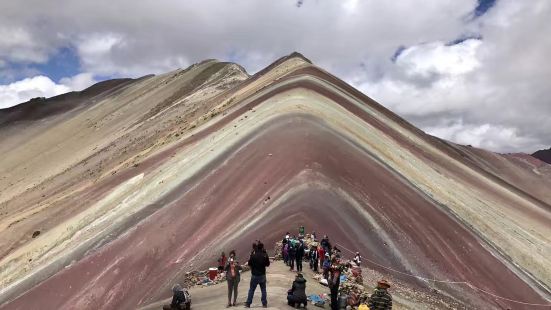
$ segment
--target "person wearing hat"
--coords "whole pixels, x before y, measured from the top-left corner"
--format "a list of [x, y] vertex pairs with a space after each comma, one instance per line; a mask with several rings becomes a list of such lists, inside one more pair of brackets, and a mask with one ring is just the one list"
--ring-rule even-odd
[[384, 279], [378, 281], [378, 282], [374, 292], [369, 299], [368, 305], [370, 310], [392, 310], [392, 297], [388, 292], [388, 288], [390, 288], [390, 284]]
[[303, 304], [306, 309], [307, 303], [307, 298], [305, 290], [306, 288], [306, 279], [304, 279], [303, 274], [299, 272], [293, 282], [292, 287], [288, 292], [287, 301], [288, 299], [288, 305], [294, 307], [299, 307]]

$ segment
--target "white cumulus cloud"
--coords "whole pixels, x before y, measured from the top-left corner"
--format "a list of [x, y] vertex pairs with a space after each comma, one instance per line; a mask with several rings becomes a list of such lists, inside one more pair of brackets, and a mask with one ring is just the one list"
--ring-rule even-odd
[[42, 75], [28, 78], [5, 85], [0, 85], [0, 109], [8, 108], [36, 97], [51, 97], [72, 91], [81, 90], [95, 83], [92, 73], [83, 73], [72, 77], [60, 79], [60, 83], [54, 82], [48, 77]]

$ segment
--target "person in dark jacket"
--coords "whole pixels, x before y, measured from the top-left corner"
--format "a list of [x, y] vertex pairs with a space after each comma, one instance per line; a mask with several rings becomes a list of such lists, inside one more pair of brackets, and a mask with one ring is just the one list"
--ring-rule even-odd
[[267, 306], [266, 279], [266, 269], [270, 264], [269, 256], [265, 250], [263, 244], [258, 241], [256, 251], [252, 253], [249, 259], [248, 264], [251, 268], [251, 277], [250, 286], [247, 299], [245, 306], [246, 308], [250, 308], [256, 287], [260, 284], [261, 292], [261, 300], [264, 308], [268, 307]]
[[323, 272], [323, 278], [328, 280], [329, 278], [329, 272], [331, 267], [331, 263], [330, 258], [328, 253], [326, 253], [325, 256], [322, 266]]
[[289, 246], [288, 251], [288, 259], [291, 272], [292, 270], [293, 272], [294, 268], [296, 258], [296, 254], [297, 250], [293, 242], [289, 242], [288, 245]]
[[341, 273], [339, 268], [335, 266], [332, 266], [331, 269], [330, 276], [328, 280], [328, 285], [330, 289], [331, 307], [332, 310], [337, 310], [339, 309], [338, 300], [338, 292], [340, 284], [340, 277]]
[[374, 292], [369, 299], [368, 305], [370, 310], [392, 310], [392, 297], [388, 292], [388, 288], [390, 288], [390, 284], [384, 279], [379, 281], [376, 288]]
[[305, 252], [303, 243], [301, 242], [299, 242], [297, 246], [296, 253], [296, 266], [297, 272], [302, 272], [303, 267], [302, 265]]
[[[225, 265], [226, 278], [228, 286], [228, 302], [227, 307], [235, 306], [238, 292], [238, 287], [240, 280], [240, 273], [242, 268], [237, 261], [235, 256], [235, 251], [232, 250], [229, 255], [228, 263]], [[233, 296], [233, 303], [232, 300], [232, 294]]]
[[323, 248], [325, 252], [325, 253], [329, 253], [330, 256], [331, 254], [331, 244], [327, 235], [324, 235], [324, 236], [320, 243]]
[[286, 242], [283, 246], [282, 250], [282, 254], [284, 262], [288, 267], [289, 265], [289, 254], [288, 256], [289, 244], [287, 243]]
[[170, 305], [165, 305], [163, 306], [163, 310], [189, 310], [191, 305], [191, 299], [187, 298], [183, 288], [182, 288], [180, 284], [175, 284], [172, 289], [173, 293], [173, 297]]
[[306, 280], [301, 273], [298, 273], [292, 285], [292, 288], [288, 292], [287, 301], [288, 299], [288, 305], [299, 308], [303, 304], [306, 309], [307, 303], [307, 298], [305, 290], [306, 288]]
[[319, 255], [317, 246], [313, 246], [310, 251], [309, 253], [310, 257], [310, 264], [313, 271], [317, 273], [318, 272], [319, 258], [318, 253]]

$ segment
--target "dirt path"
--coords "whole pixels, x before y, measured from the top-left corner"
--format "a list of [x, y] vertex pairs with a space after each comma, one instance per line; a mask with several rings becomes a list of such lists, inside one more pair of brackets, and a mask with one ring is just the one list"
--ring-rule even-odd
[[[287, 304], [286, 298], [287, 294], [287, 290], [291, 287], [295, 273], [288, 270], [288, 267], [281, 261], [276, 261], [271, 264], [267, 271], [267, 277], [268, 309], [292, 309]], [[193, 303], [191, 308], [194, 310], [226, 309], [227, 299], [227, 287], [225, 282], [214, 286], [193, 288], [190, 291]], [[304, 269], [303, 271], [307, 280], [307, 287], [306, 291], [307, 295], [314, 294], [329, 293], [329, 289], [316, 282], [312, 277], [313, 273], [308, 267], [308, 263], [303, 264]], [[237, 304], [233, 309], [244, 308], [244, 303], [247, 297], [250, 279], [250, 272], [243, 272], [241, 283], [240, 282]], [[260, 288], [258, 287], [255, 294], [251, 308], [263, 308], [260, 299]], [[164, 301], [149, 305], [140, 309], [145, 310], [162, 309], [162, 305], [171, 301], [165, 299]], [[329, 309], [328, 304], [325, 308]]]

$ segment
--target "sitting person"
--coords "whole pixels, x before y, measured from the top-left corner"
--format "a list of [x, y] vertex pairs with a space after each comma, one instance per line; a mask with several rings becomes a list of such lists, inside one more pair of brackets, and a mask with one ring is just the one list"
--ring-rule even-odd
[[182, 288], [180, 284], [177, 284], [172, 287], [173, 295], [172, 301], [170, 305], [165, 305], [163, 306], [163, 310], [189, 310], [191, 306], [191, 299], [188, 293]]
[[388, 291], [390, 284], [385, 279], [378, 281], [377, 286], [374, 292], [369, 299], [368, 304], [369, 309], [378, 310], [392, 310], [392, 298]]
[[305, 309], [307, 305], [307, 298], [305, 290], [306, 288], [306, 280], [301, 273], [298, 273], [292, 285], [292, 288], [288, 292], [287, 301], [288, 299], [288, 305], [299, 308], [303, 304]]

